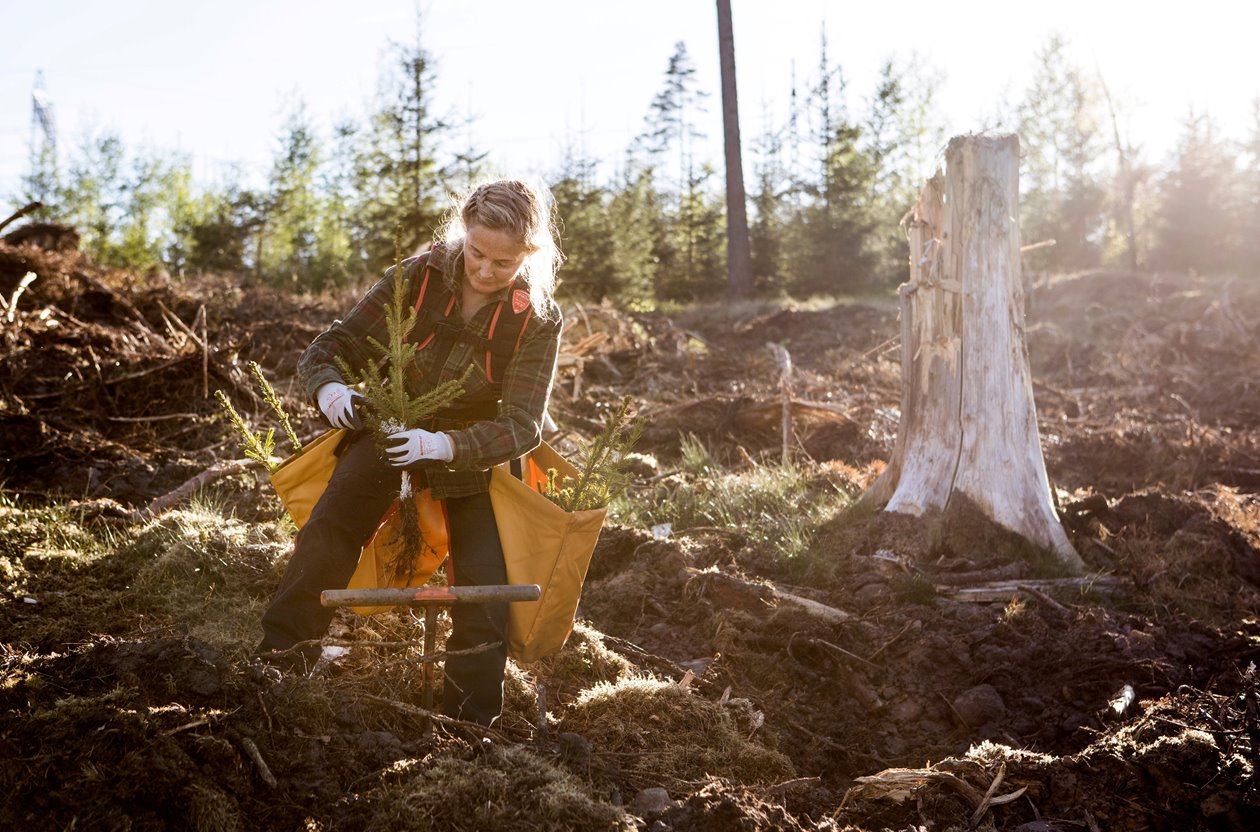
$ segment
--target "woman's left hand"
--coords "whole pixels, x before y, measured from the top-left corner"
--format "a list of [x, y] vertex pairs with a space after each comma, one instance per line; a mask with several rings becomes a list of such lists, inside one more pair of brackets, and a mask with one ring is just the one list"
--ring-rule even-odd
[[386, 449], [390, 464], [396, 467], [407, 467], [419, 461], [428, 459], [449, 462], [453, 459], [454, 449], [452, 441], [445, 433], [428, 431], [417, 428], [388, 434], [387, 440], [390, 444]]

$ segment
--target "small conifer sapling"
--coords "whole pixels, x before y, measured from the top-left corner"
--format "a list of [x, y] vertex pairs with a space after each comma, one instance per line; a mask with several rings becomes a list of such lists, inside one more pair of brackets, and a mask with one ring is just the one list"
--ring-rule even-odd
[[[338, 358], [337, 364], [348, 381], [361, 386], [366, 403], [361, 412], [364, 423], [382, 447], [390, 434], [420, 426], [427, 419], [454, 402], [464, 391], [464, 384], [473, 368], [469, 367], [461, 378], [440, 384], [424, 394], [413, 397], [406, 388], [406, 372], [417, 354], [418, 346], [407, 338], [416, 321], [416, 311], [407, 304], [408, 282], [402, 269], [397, 262], [393, 269], [394, 277], [393, 295], [386, 311], [388, 346], [369, 336], [369, 343], [384, 362], [368, 362], [361, 373], [356, 373], [345, 361]], [[401, 554], [390, 567], [395, 577], [410, 579], [419, 556], [427, 545], [421, 532], [411, 475], [404, 469], [400, 476], [399, 511], [403, 547]], [[382, 363], [388, 370], [382, 374]]]

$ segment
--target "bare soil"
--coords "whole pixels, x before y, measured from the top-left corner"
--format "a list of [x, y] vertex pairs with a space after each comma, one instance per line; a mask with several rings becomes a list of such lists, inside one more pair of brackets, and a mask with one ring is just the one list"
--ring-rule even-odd
[[[0, 780], [5, 828], [198, 829], [554, 828], [749, 829], [1245, 830], [1260, 825], [1260, 678], [1260, 438], [1260, 286], [1241, 280], [1103, 273], [1057, 277], [1031, 292], [1027, 334], [1046, 463], [1065, 524], [1090, 577], [1067, 585], [1046, 558], [963, 504], [925, 519], [851, 509], [826, 521], [806, 557], [787, 561], [756, 546], [746, 528], [683, 530], [659, 540], [643, 529], [607, 526], [588, 574], [580, 630], [562, 656], [512, 671], [507, 715], [496, 732], [440, 721], [423, 711], [417, 669], [400, 660], [340, 664], [310, 678], [272, 675], [197, 631], [195, 614], [137, 602], [133, 587], [155, 579], [132, 513], [237, 449], [209, 391], [225, 389], [249, 419], [266, 420], [244, 362], [259, 361], [310, 437], [320, 429], [292, 379], [297, 354], [350, 299], [300, 298], [219, 278], [178, 283], [97, 269], [61, 236], [0, 242], [0, 292], [7, 300], [27, 269], [39, 273], [0, 332], [0, 472], [8, 504], [0, 510]], [[878, 473], [896, 435], [900, 390], [896, 311], [889, 301], [807, 310], [731, 307], [634, 316], [606, 309], [570, 316], [569, 346], [602, 329], [610, 336], [586, 356], [579, 382], [566, 370], [552, 405], [565, 442], [591, 433], [602, 411], [628, 392], [649, 417], [643, 483], [671, 475], [684, 434], [694, 434], [731, 467], [766, 464], [781, 455], [780, 374], [766, 341], [781, 343], [793, 356], [793, 453], [830, 487], [855, 495]], [[278, 504], [255, 475], [218, 485], [248, 542], [221, 545], [203, 534], [188, 582], [210, 608], [225, 586], [241, 594], [245, 619], [270, 597], [287, 544], [277, 529]], [[583, 722], [591, 687], [643, 674], [681, 685], [697, 701], [694, 713], [672, 693], [616, 730], [642, 742], [616, 746], [598, 722]], [[668, 767], [668, 733], [705, 718], [764, 774], [711, 760], [704, 771]], [[49, 543], [54, 516], [133, 542], [82, 563]], [[965, 590], [1002, 580], [1011, 588], [986, 601], [964, 600]], [[356, 638], [380, 625], [339, 619], [339, 632]], [[832, 617], [784, 600], [786, 593], [843, 613]], [[650, 785], [668, 790], [665, 804], [636, 802]], [[545, 732], [536, 724], [540, 689], [553, 720]]]

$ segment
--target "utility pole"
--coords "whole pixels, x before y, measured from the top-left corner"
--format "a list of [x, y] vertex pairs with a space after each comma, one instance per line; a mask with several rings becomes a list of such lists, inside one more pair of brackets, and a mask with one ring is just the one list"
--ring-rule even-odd
[[752, 272], [738, 116], [733, 30], [730, 0], [717, 0], [726, 172], [728, 263], [728, 294], [733, 298], [747, 297], [752, 292]]

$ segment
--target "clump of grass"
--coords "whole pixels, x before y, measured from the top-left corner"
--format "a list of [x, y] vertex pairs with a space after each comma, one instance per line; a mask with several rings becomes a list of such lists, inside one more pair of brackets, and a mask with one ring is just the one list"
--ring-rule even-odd
[[633, 788], [662, 785], [668, 787], [710, 776], [723, 777], [744, 784], [779, 782], [794, 775], [792, 764], [782, 753], [756, 741], [755, 726], [747, 724], [745, 709], [736, 709], [707, 699], [674, 683], [642, 678], [630, 678], [611, 683], [601, 682], [583, 692], [560, 721], [558, 730], [575, 732], [586, 738], [596, 750], [597, 756], [610, 762], [616, 778]]
[[615, 503], [611, 512], [620, 523], [645, 527], [670, 523], [675, 533], [698, 527], [712, 527], [738, 534], [760, 557], [791, 572], [801, 572], [808, 564], [793, 563], [809, 552], [815, 530], [850, 502], [851, 496], [805, 465], [778, 462], [756, 465], [737, 471], [723, 471], [695, 437], [684, 441], [680, 473], [656, 483], [648, 490], [630, 495]]
[[909, 603], [924, 605], [930, 605], [935, 601], [937, 594], [935, 586], [931, 580], [919, 573], [896, 575], [892, 582], [893, 589], [901, 599]]
[[195, 782], [185, 790], [189, 819], [195, 832], [227, 832], [244, 829], [239, 806], [235, 799], [209, 782]]
[[634, 666], [621, 655], [607, 648], [599, 631], [581, 622], [576, 622], [572, 633], [561, 650], [530, 665], [532, 672], [562, 686], [577, 688], [596, 681], [611, 682], [630, 676]]
[[248, 524], [213, 510], [193, 508], [166, 513], [143, 527], [133, 542], [119, 551], [119, 558], [132, 561], [135, 571], [128, 590], [131, 608], [167, 621], [178, 621], [188, 627], [191, 634], [229, 653], [242, 653], [256, 637], [257, 619], [274, 590], [291, 544], [275, 527], [268, 524]]
[[688, 432], [680, 437], [680, 470], [684, 473], [698, 476], [708, 474], [716, 470], [718, 465], [716, 460], [707, 447], [694, 433]]
[[74, 507], [62, 503], [28, 509], [0, 507], [0, 586], [15, 594], [28, 577], [34, 573], [43, 576], [70, 575], [81, 571], [105, 554], [114, 550], [126, 537], [126, 532], [111, 524], [86, 524]]
[[356, 824], [368, 832], [393, 832], [398, 829], [439, 829], [457, 832], [512, 832], [526, 828], [543, 832], [567, 832], [571, 830], [633, 830], [635, 825], [621, 809], [593, 797], [587, 786], [574, 776], [521, 746], [498, 747], [470, 760], [446, 755], [435, 759], [399, 761], [385, 774], [383, 783], [364, 794], [354, 804]]

